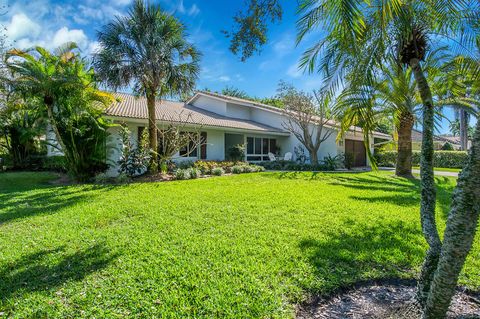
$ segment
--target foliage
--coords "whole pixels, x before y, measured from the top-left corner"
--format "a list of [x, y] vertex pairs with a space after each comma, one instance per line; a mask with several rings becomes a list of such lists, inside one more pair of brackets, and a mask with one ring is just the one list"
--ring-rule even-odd
[[31, 163], [32, 157], [37, 156], [43, 153], [42, 147], [39, 136], [44, 134], [46, 126], [38, 106], [38, 101], [32, 98], [24, 99], [21, 95], [14, 92], [2, 92], [2, 103], [4, 107], [0, 109], [0, 150], [3, 148], [10, 156], [13, 168], [31, 168]]
[[312, 165], [314, 164], [289, 161], [285, 161], [281, 160], [282, 161], [271, 161], [261, 162], [257, 164], [263, 167], [268, 170], [291, 171], [327, 171], [328, 169], [324, 164]]
[[[467, 160], [468, 156], [467, 152], [463, 151], [435, 151], [433, 159], [434, 167], [455, 168], [463, 168]], [[390, 167], [394, 167], [396, 159], [397, 153], [396, 151], [388, 151], [384, 152], [379, 152], [375, 153], [376, 160], [379, 166]], [[420, 164], [420, 155], [421, 155], [419, 151], [413, 151], [412, 161], [412, 165], [417, 166]]]
[[158, 4], [147, 3], [142, 0], [136, 0], [126, 16], [117, 16], [114, 20], [103, 27], [98, 33], [98, 37], [101, 49], [94, 54], [94, 65], [101, 79], [114, 89], [133, 85], [134, 92], [139, 95], [146, 96], [148, 106], [149, 128], [149, 147], [153, 150], [150, 169], [155, 172], [157, 168], [157, 134], [155, 108], [157, 98], [163, 98], [167, 96], [183, 96], [189, 94], [194, 88], [200, 70], [199, 61], [201, 55], [193, 45], [187, 41], [186, 27], [172, 15], [162, 10]]
[[86, 60], [81, 58], [76, 51], [77, 47], [75, 43], [67, 43], [51, 53], [39, 46], [30, 51], [10, 50], [7, 55], [7, 66], [14, 76], [9, 81], [9, 85], [18, 93], [24, 94], [28, 97], [35, 99], [41, 107], [40, 111], [43, 117], [48, 120], [49, 126], [54, 134], [56, 144], [64, 154], [68, 172], [78, 180], [83, 181], [92, 177], [97, 173], [106, 169], [106, 153], [105, 145], [109, 123], [102, 118], [104, 107], [113, 101], [113, 97], [109, 94], [98, 90], [96, 80], [93, 69], [89, 68]]
[[176, 168], [177, 167], [181, 169], [187, 169], [195, 166], [195, 161], [189, 160], [183, 160], [176, 164]]
[[66, 160], [64, 156], [44, 156], [42, 160], [42, 167], [44, 170], [61, 172], [65, 172], [67, 171], [67, 167]]
[[267, 26], [269, 22], [273, 23], [282, 19], [282, 8], [279, 0], [249, 0], [247, 3], [247, 9], [236, 14], [234, 18], [234, 27], [232, 31], [221, 31], [229, 38], [231, 38], [230, 47], [231, 52], [240, 56], [241, 61], [245, 61], [255, 53], [260, 51], [262, 46], [267, 43]]
[[245, 165], [236, 165], [231, 168], [232, 175], [233, 174], [239, 174], [244, 173]]
[[175, 179], [180, 180], [187, 180], [191, 178], [190, 171], [190, 169], [184, 169], [178, 168], [180, 169], [175, 170], [174, 175]]
[[212, 174], [212, 170], [216, 168], [222, 168], [226, 173], [230, 172], [232, 167], [236, 165], [237, 165], [238, 162], [226, 161], [203, 161], [201, 160], [194, 163], [194, 167], [199, 169], [202, 173], [203, 174]]
[[228, 149], [228, 155], [229, 159], [235, 162], [244, 160], [245, 156], [245, 145], [243, 144], [238, 144], [233, 146]]
[[[95, 185], [75, 185], [58, 187], [47, 182], [57, 177], [48, 173], [7, 172], [0, 174], [0, 221], [2, 225], [0, 269], [0, 307], [6, 316], [29, 318], [39, 314], [49, 318], [72, 317], [107, 318], [116, 310], [131, 317], [166, 317], [292, 318], [297, 303], [313, 293], [327, 295], [341, 287], [349, 286], [358, 281], [385, 278], [414, 278], [422, 262], [425, 246], [418, 224], [420, 181], [393, 178], [391, 172], [365, 173], [314, 173], [272, 172], [193, 180], [188, 183], [137, 183], [120, 187], [106, 187]], [[480, 287], [480, 237], [477, 236], [459, 283], [477, 291]], [[439, 227], [443, 230], [456, 179], [437, 177]], [[212, 303], [205, 303], [205, 296], [213, 291]], [[198, 278], [215, 278], [199, 285]], [[47, 283], [43, 280], [52, 276], [56, 279]]]
[[[451, 121], [449, 125], [450, 131], [451, 132], [453, 136], [460, 136], [460, 120], [458, 119]], [[468, 126], [467, 131], [467, 135], [470, 140], [473, 137], [475, 129], [476, 128], [472, 126]]]
[[454, 151], [454, 149], [452, 145], [448, 142], [446, 142], [441, 148], [441, 150], [446, 151]]
[[191, 167], [187, 169], [188, 171], [188, 173], [191, 179], [195, 179], [199, 177], [200, 177], [201, 173], [202, 172], [198, 169], [194, 167]]
[[225, 174], [225, 170], [221, 167], [216, 167], [212, 169], [211, 174], [216, 176], [220, 176]]
[[131, 141], [131, 133], [126, 125], [121, 125], [120, 132], [122, 144], [122, 153], [120, 158], [118, 162], [119, 166], [119, 173], [123, 173], [130, 177], [138, 176], [144, 174], [147, 170], [150, 159], [150, 150], [148, 147], [148, 139], [146, 134], [142, 135], [141, 141], [136, 148]]
[[345, 153], [343, 154], [344, 164], [345, 168], [350, 170], [354, 165], [354, 155], [351, 153]]
[[331, 156], [329, 153], [328, 155], [324, 157], [322, 162], [327, 171], [333, 171], [343, 166], [344, 160], [343, 156], [341, 155]]
[[306, 163], [309, 159], [306, 155], [305, 152], [305, 148], [301, 146], [295, 146], [294, 148], [294, 152], [296, 161], [302, 164]]
[[97, 184], [105, 184], [109, 183], [111, 179], [110, 178], [106, 173], [98, 173], [94, 178], [94, 183]]

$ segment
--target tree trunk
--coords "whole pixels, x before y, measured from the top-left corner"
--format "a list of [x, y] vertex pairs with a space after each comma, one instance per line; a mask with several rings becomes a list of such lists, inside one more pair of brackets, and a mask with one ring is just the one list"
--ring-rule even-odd
[[466, 151], [468, 148], [468, 116], [465, 110], [461, 109], [462, 110], [459, 110], [460, 115], [459, 120], [459, 124], [460, 136], [461, 150]]
[[398, 130], [398, 149], [396, 165], [396, 175], [402, 177], [413, 178], [412, 171], [412, 140], [411, 136], [414, 123], [414, 119], [413, 115], [409, 112], [402, 112], [400, 119], [400, 122]]
[[318, 165], [318, 159], [317, 150], [315, 150], [309, 149], [310, 161], [311, 164], [314, 165]]
[[434, 273], [436, 269], [441, 249], [441, 242], [436, 225], [435, 217], [436, 197], [436, 189], [434, 177], [433, 161], [434, 149], [433, 139], [434, 119], [434, 106], [431, 91], [424, 74], [418, 59], [414, 58], [410, 60], [410, 65], [414, 74], [418, 89], [420, 93], [423, 105], [423, 130], [420, 167], [421, 185], [421, 206], [420, 210], [421, 222], [423, 234], [429, 246], [422, 268], [418, 284], [417, 298], [420, 304], [424, 307], [427, 299]]
[[480, 121], [478, 121], [476, 130], [468, 162], [458, 178], [457, 186], [454, 192], [451, 210], [447, 222], [441, 254], [431, 287], [424, 312], [423, 319], [440, 319], [445, 318], [452, 298], [455, 292], [459, 275], [472, 245], [478, 223], [480, 211]]
[[[51, 126], [56, 138], [57, 142], [60, 146], [61, 150], [66, 158], [70, 157], [69, 156], [67, 149], [58, 129], [55, 118], [54, 119], [53, 108], [53, 103], [45, 103], [46, 105], [47, 111], [47, 115]], [[43, 99], [46, 100], [50, 100], [47, 97]]]
[[149, 138], [149, 148], [153, 151], [150, 162], [149, 171], [152, 173], [156, 173], [158, 170], [158, 158], [157, 154], [158, 150], [157, 131], [156, 121], [155, 104], [155, 95], [151, 93], [147, 93], [148, 120]]

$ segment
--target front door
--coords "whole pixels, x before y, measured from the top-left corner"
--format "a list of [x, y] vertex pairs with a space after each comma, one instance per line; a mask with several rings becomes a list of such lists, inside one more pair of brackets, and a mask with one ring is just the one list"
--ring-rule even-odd
[[365, 146], [363, 141], [350, 140], [346, 139], [345, 142], [345, 153], [347, 154], [351, 154], [353, 158], [353, 166], [356, 167], [361, 167], [366, 166], [366, 151]]

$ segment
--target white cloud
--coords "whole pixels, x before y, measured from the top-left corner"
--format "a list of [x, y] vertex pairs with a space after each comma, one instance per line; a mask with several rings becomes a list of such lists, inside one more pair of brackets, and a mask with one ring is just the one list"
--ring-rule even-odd
[[184, 0], [180, 0], [177, 5], [176, 9], [179, 13], [184, 14], [186, 11], [183, 1]]
[[224, 76], [220, 76], [218, 79], [219, 81], [224, 82], [228, 82], [232, 79], [228, 76], [222, 75]]
[[200, 10], [196, 4], [193, 4], [189, 10], [188, 13], [189, 16], [194, 17], [200, 13]]
[[298, 63], [294, 63], [289, 67], [287, 71], [287, 75], [294, 78], [298, 78], [303, 75], [303, 71], [299, 69]]
[[83, 30], [79, 29], [74, 29], [70, 30], [66, 27], [61, 27], [55, 34], [53, 38], [53, 47], [57, 47], [67, 42], [75, 42], [81, 50], [87, 49], [89, 45], [88, 39]]
[[7, 26], [7, 35], [10, 40], [15, 40], [20, 39], [27, 36], [36, 36], [40, 32], [40, 28], [38, 24], [30, 19], [30, 18], [23, 13], [19, 13], [12, 16], [10, 23]]

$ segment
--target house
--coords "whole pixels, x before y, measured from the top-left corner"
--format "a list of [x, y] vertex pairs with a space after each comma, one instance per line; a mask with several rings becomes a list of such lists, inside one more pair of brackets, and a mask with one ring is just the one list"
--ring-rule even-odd
[[[435, 150], [441, 150], [443, 146], [447, 143], [451, 144], [454, 150], [461, 150], [461, 145], [459, 137], [450, 136], [446, 135], [434, 135], [433, 138], [434, 146]], [[412, 148], [415, 150], [421, 150], [422, 138], [422, 131], [414, 129], [412, 131]], [[469, 140], [469, 146], [471, 143]]]
[[[175, 122], [182, 123], [182, 127], [190, 128], [199, 131], [205, 141], [198, 149], [188, 150], [182, 150], [174, 157], [174, 161], [189, 160], [228, 160], [228, 149], [238, 144], [246, 144], [245, 160], [250, 162], [269, 161], [268, 153], [273, 153], [282, 158], [288, 152], [294, 153], [294, 149], [302, 146], [299, 140], [283, 127], [287, 117], [281, 109], [252, 101], [209, 92], [199, 91], [185, 103], [161, 100], [156, 101], [156, 116], [159, 128], [167, 123]], [[122, 123], [128, 126], [131, 133], [131, 140], [133, 144], [137, 143], [142, 131], [147, 125], [148, 116], [146, 99], [123, 93], [114, 93], [119, 101], [106, 108], [105, 116], [116, 123]], [[325, 129], [334, 131], [328, 139], [322, 143], [318, 153], [318, 158], [322, 159], [328, 155], [334, 156], [345, 152], [355, 154], [355, 166], [369, 166], [363, 139], [363, 134], [360, 128], [352, 127], [340, 141], [336, 141], [338, 128], [335, 122], [329, 122]], [[121, 143], [118, 127], [113, 127], [108, 142], [109, 149], [108, 154], [109, 163], [114, 164], [120, 159]], [[373, 137], [388, 140], [390, 136], [376, 131]], [[108, 173], [112, 175], [117, 174], [117, 167], [113, 165]], [[56, 150], [50, 146], [49, 153], [53, 154]]]

